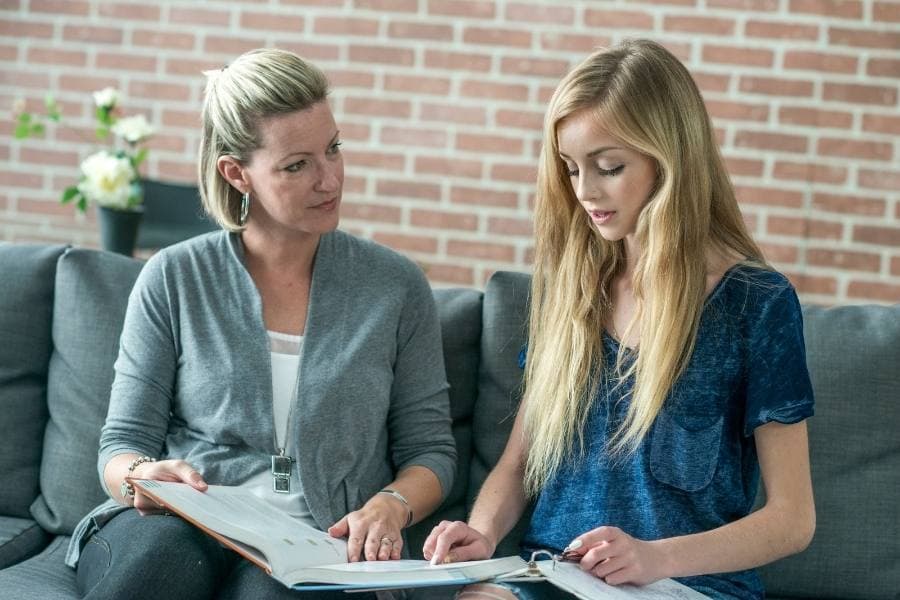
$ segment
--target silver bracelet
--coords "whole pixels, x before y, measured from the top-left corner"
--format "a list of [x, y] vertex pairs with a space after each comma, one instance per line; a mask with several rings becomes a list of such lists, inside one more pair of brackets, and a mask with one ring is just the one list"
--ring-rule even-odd
[[130, 477], [138, 465], [145, 463], [156, 462], [156, 459], [148, 456], [140, 456], [132, 461], [129, 466], [127, 473], [120, 486], [120, 493], [123, 499], [134, 498], [135, 493], [133, 485], [127, 481], [127, 477]]
[[384, 488], [377, 493], [382, 494], [386, 494], [392, 496], [404, 504], [407, 509], [408, 513], [408, 517], [406, 523], [403, 527], [408, 527], [412, 523], [413, 519], [413, 512], [409, 503], [405, 497], [401, 494], [395, 490], [388, 488]]

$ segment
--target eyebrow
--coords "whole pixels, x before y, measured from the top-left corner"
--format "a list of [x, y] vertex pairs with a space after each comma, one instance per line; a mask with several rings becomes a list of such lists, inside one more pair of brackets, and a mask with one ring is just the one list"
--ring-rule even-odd
[[[587, 153], [587, 158], [592, 158], [607, 151], [612, 150], [620, 150], [624, 148], [613, 146], [605, 146], [593, 150]], [[565, 153], [559, 152], [559, 156], [571, 160], [571, 158], [567, 155]]]
[[[313, 155], [315, 152], [300, 151], [298, 152], [292, 152], [282, 157], [279, 162], [283, 161], [295, 156], [308, 155]], [[338, 139], [340, 135], [340, 130], [337, 130], [336, 132], [329, 142], [328, 147], [332, 146]]]

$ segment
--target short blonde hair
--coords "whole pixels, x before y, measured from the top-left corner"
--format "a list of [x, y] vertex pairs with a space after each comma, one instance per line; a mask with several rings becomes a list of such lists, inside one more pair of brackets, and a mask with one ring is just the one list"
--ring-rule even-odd
[[260, 122], [269, 117], [306, 109], [326, 99], [329, 91], [327, 79], [322, 71], [292, 52], [276, 49], [256, 49], [243, 54], [221, 70], [208, 72], [202, 110], [202, 135], [199, 154], [199, 188], [204, 209], [220, 226], [229, 231], [240, 231], [244, 228], [239, 224], [241, 193], [228, 183], [218, 171], [217, 162], [221, 156], [231, 156], [242, 162], [249, 161], [252, 153], [262, 145]]

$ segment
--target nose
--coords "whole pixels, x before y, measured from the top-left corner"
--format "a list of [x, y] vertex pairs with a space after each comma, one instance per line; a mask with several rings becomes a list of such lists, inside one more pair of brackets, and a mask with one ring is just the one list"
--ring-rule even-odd
[[590, 199], [593, 190], [589, 181], [582, 171], [580, 171], [575, 180], [573, 190], [577, 199], [581, 202], [585, 202]]
[[340, 159], [336, 161], [327, 161], [320, 167], [319, 174], [319, 178], [316, 186], [316, 190], [322, 192], [335, 192], [341, 189], [343, 178], [343, 163]]

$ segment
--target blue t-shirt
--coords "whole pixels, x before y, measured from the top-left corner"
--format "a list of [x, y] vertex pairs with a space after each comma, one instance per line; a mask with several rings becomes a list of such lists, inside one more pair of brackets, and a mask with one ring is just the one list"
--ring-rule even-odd
[[[746, 516], [753, 506], [760, 476], [753, 430], [768, 422], [795, 423], [813, 415], [813, 396], [805, 359], [801, 310], [795, 291], [782, 274], [740, 264], [730, 269], [705, 301], [694, 351], [683, 374], [677, 380], [654, 424], [634, 454], [611, 460], [605, 444], [625, 416], [633, 379], [616, 388], [610, 375], [615, 373], [616, 340], [604, 333], [604, 377], [585, 426], [585, 457], [568, 460], [541, 491], [522, 548], [543, 548], [559, 551], [579, 535], [602, 525], [616, 526], [637, 539], [653, 540], [711, 530]], [[763, 599], [764, 587], [753, 569], [732, 573], [680, 578], [681, 582], [714, 598]]]

